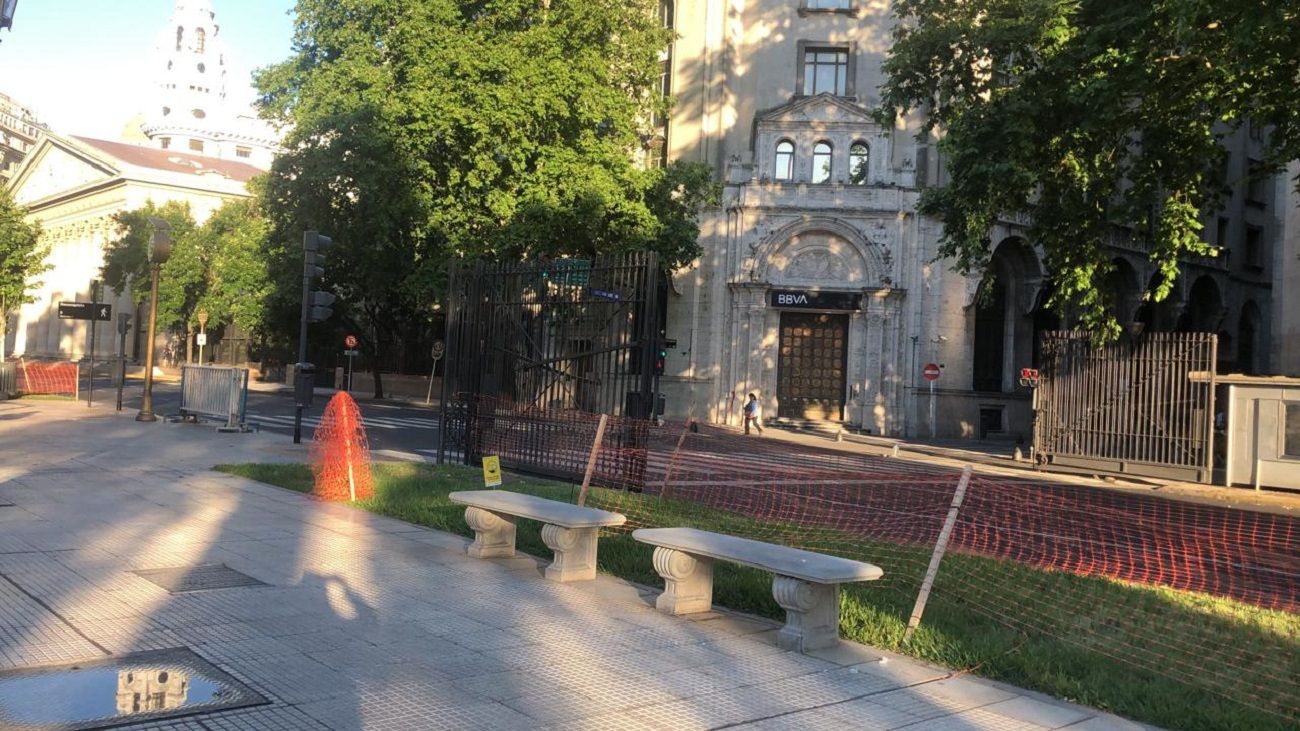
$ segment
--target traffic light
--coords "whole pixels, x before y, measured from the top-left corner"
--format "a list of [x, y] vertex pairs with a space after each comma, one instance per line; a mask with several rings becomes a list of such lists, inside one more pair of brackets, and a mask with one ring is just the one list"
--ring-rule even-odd
[[653, 367], [654, 375], [663, 375], [665, 368], [667, 355], [670, 348], [676, 347], [676, 340], [663, 338], [658, 339], [658, 346], [655, 355]]
[[330, 305], [337, 299], [333, 294], [322, 291], [314, 291], [310, 289], [311, 280], [322, 276], [324, 272], [325, 251], [333, 244], [332, 239], [315, 231], [305, 231], [304, 236], [304, 289], [305, 295], [304, 308], [308, 322], [318, 322], [326, 320], [333, 314]]

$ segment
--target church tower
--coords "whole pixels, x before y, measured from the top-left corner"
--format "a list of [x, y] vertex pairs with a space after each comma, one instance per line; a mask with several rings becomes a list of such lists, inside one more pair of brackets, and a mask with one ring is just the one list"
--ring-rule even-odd
[[278, 144], [277, 136], [266, 124], [256, 119], [251, 110], [233, 109], [227, 95], [229, 64], [228, 49], [210, 0], [176, 0], [172, 15], [159, 34], [153, 60], [156, 83], [141, 129], [154, 147], [210, 157], [239, 160], [264, 168], [269, 166]]

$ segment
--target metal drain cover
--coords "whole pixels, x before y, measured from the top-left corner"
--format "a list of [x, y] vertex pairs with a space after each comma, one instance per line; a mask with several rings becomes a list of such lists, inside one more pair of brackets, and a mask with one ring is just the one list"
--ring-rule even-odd
[[83, 731], [265, 704], [270, 701], [184, 647], [83, 662], [73, 665], [0, 671], [0, 728], [22, 731]]
[[250, 586], [266, 586], [264, 582], [234, 570], [223, 564], [139, 570], [133, 573], [165, 589], [171, 593], [177, 593]]

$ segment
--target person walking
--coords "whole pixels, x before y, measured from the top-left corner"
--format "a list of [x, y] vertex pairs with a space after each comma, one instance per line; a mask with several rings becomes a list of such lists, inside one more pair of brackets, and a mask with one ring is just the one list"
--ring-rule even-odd
[[763, 430], [761, 423], [761, 408], [757, 400], [756, 394], [752, 392], [748, 394], [748, 399], [743, 408], [744, 422], [744, 430], [746, 435], [750, 434], [751, 423], [757, 431], [758, 435], [762, 436]]

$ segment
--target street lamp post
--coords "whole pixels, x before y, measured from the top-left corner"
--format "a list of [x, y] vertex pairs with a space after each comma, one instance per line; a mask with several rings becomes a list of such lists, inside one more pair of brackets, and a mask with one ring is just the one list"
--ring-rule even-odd
[[145, 422], [155, 422], [157, 418], [153, 411], [152, 395], [156, 317], [158, 301], [158, 285], [161, 266], [169, 256], [172, 242], [170, 234], [170, 226], [165, 220], [158, 218], [150, 218], [154, 229], [149, 252], [151, 280], [150, 311], [147, 331], [145, 373], [141, 408], [136, 417], [136, 421]]

